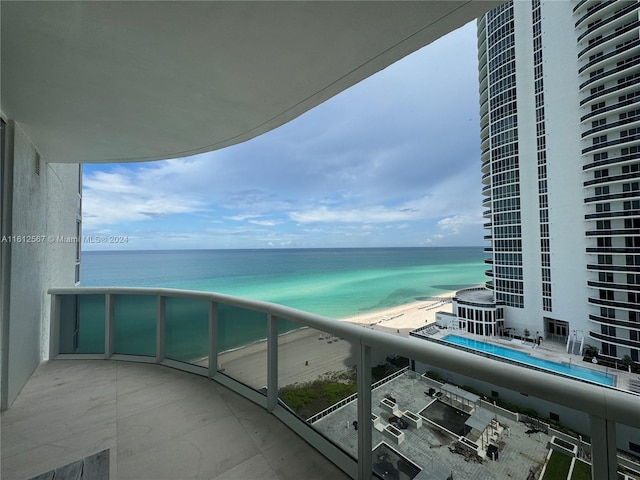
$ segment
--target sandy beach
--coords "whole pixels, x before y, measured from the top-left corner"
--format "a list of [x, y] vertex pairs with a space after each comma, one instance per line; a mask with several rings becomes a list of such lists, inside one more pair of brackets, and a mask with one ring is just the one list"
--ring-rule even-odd
[[[279, 382], [281, 386], [312, 381], [327, 373], [341, 371], [355, 364], [349, 342], [311, 328], [305, 328], [279, 336], [278, 362]], [[435, 322], [436, 312], [441, 311], [451, 312], [451, 299], [456, 292], [447, 292], [439, 296], [383, 310], [376, 311], [341, 319], [359, 325], [392, 334], [406, 336], [414, 329]], [[218, 368], [233, 377], [256, 389], [266, 386], [266, 341], [262, 341], [234, 350], [218, 354]]]
[[456, 291], [444, 293], [436, 297], [399, 306], [383, 310], [366, 313], [342, 319], [343, 320], [385, 332], [403, 336], [408, 336], [410, 331], [419, 327], [427, 325], [435, 322], [436, 312], [440, 311], [451, 312], [452, 307], [451, 301]]

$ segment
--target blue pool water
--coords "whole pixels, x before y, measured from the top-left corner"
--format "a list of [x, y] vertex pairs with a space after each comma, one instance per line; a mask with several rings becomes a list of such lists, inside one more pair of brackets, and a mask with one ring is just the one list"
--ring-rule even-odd
[[446, 335], [442, 340], [452, 344], [458, 345], [497, 356], [558, 373], [589, 381], [607, 386], [613, 386], [614, 379], [612, 374], [606, 374], [586, 368], [572, 365], [557, 363], [534, 357], [528, 354], [515, 350], [456, 335]]

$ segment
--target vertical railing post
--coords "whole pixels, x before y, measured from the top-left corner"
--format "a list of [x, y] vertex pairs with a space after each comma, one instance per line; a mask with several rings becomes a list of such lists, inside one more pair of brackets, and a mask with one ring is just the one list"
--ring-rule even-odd
[[166, 322], [166, 297], [159, 295], [157, 298], [156, 330], [156, 363], [161, 363], [165, 358]]
[[54, 359], [59, 353], [60, 347], [60, 303], [58, 295], [55, 294], [51, 295], [50, 316], [50, 334], [49, 357], [50, 359]]
[[111, 294], [105, 294], [105, 346], [104, 351], [105, 359], [108, 359], [112, 357], [114, 353], [114, 345], [115, 341], [114, 336], [115, 331], [114, 320], [114, 313], [115, 297]]
[[363, 344], [358, 344], [358, 351], [357, 376], [357, 409], [358, 431], [358, 480], [370, 480], [372, 471], [372, 455], [371, 406], [371, 347]]
[[267, 318], [268, 333], [267, 331], [267, 407], [268, 411], [273, 411], [277, 404], [278, 398], [278, 318], [268, 313]]
[[208, 377], [213, 378], [217, 372], [218, 360], [218, 303], [213, 301], [209, 302], [209, 347], [208, 351], [209, 357], [209, 364]]
[[615, 422], [590, 415], [591, 454], [592, 466], [592, 480], [617, 480], [617, 457], [616, 434]]

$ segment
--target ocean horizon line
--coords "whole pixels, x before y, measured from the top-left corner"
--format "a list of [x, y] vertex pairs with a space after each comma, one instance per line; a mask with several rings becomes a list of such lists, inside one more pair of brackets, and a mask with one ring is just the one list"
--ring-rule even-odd
[[308, 251], [331, 250], [390, 250], [395, 249], [399, 250], [420, 249], [452, 249], [485, 248], [483, 245], [471, 245], [467, 246], [400, 246], [378, 247], [271, 247], [249, 248], [207, 248], [149, 249], [105, 249], [101, 250], [95, 249], [83, 249], [81, 253], [125, 253], [129, 252], [133, 253], [150, 252], [208, 252], [217, 251], [221, 252], [230, 251], [234, 251], [238, 252], [245, 251]]

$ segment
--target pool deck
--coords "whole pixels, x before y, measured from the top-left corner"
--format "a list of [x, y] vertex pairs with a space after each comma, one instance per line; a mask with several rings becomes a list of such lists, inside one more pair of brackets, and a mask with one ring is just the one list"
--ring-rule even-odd
[[513, 339], [506, 337], [488, 337], [472, 334], [465, 331], [453, 329], [438, 329], [428, 337], [441, 340], [448, 335], [456, 335], [479, 341], [520, 351], [534, 357], [558, 363], [571, 364], [603, 373], [614, 375], [614, 387], [625, 391], [629, 391], [629, 380], [637, 380], [640, 376], [636, 373], [630, 373], [627, 371], [613, 369], [600, 365], [584, 362], [581, 355], [574, 355], [567, 353], [565, 344], [557, 341], [549, 340], [543, 340], [540, 345], [533, 348], [535, 344], [531, 342], [523, 342], [518, 339]]

